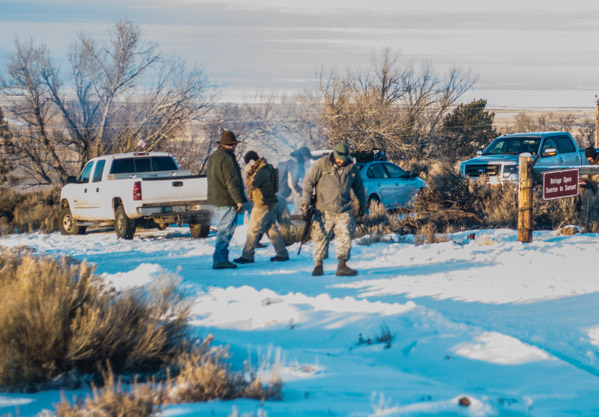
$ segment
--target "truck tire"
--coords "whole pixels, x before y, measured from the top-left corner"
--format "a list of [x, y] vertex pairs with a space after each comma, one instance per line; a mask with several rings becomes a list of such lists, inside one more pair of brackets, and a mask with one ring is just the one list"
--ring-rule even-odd
[[134, 238], [136, 226], [135, 221], [127, 217], [127, 216], [122, 205], [120, 205], [116, 208], [115, 217], [115, 231], [118, 237], [124, 239], [130, 240]]
[[191, 224], [190, 227], [191, 234], [193, 238], [205, 238], [209, 235], [210, 229], [210, 223], [200, 223], [198, 224]]
[[79, 226], [76, 223], [73, 217], [69, 207], [65, 207], [60, 210], [58, 222], [60, 233], [63, 235], [73, 235], [84, 234], [86, 229], [85, 227]]

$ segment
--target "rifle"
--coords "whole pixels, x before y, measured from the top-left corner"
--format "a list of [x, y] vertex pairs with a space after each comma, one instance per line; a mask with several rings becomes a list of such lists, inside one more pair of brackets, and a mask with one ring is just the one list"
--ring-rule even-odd
[[302, 245], [308, 241], [309, 239], [311, 227], [316, 209], [315, 210], [316, 195], [317, 194], [313, 193], [310, 200], [307, 210], [303, 213], [304, 229], [302, 235], [300, 239], [300, 245], [298, 251], [298, 255], [301, 253]]

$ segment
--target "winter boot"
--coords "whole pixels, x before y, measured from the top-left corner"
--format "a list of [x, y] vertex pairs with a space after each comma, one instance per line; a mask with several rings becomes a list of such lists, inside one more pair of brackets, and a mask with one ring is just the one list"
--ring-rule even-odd
[[357, 275], [357, 271], [351, 268], [346, 264], [346, 260], [342, 259], [338, 259], [338, 265], [336, 273], [336, 276], [352, 276]]
[[242, 256], [233, 260], [236, 263], [241, 264], [245, 264], [254, 263], [254, 260], [252, 259], [247, 259]]
[[316, 262], [315, 267], [312, 273], [313, 276], [319, 276], [323, 275], [323, 263], [321, 262]]

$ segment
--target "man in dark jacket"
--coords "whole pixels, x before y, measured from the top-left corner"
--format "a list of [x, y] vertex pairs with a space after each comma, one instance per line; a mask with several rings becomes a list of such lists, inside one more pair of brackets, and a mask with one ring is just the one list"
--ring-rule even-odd
[[209, 158], [207, 162], [208, 202], [214, 209], [214, 218], [217, 229], [215, 248], [213, 256], [213, 269], [235, 268], [237, 265], [228, 260], [229, 250], [228, 248], [236, 227], [238, 214], [242, 212], [243, 204], [247, 201], [244, 192], [240, 168], [235, 158], [234, 152], [238, 142], [233, 132], [225, 131], [218, 142], [220, 146]]
[[363, 214], [367, 204], [365, 190], [360, 173], [349, 153], [349, 147], [344, 143], [338, 143], [332, 153], [317, 160], [312, 166], [306, 175], [303, 185], [302, 202], [302, 211], [306, 211], [313, 192], [316, 192], [316, 212], [312, 226], [311, 235], [314, 243], [313, 256], [316, 265], [311, 275], [319, 276], [323, 274], [323, 260], [328, 256], [328, 247], [334, 232], [338, 263], [336, 276], [347, 276], [356, 275], [357, 271], [349, 267], [346, 262], [350, 259], [351, 243], [356, 227], [352, 211], [350, 191], [353, 190], [358, 200], [360, 213]]
[[278, 201], [276, 193], [278, 186], [278, 180], [275, 168], [264, 159], [259, 157], [255, 151], [248, 151], [244, 158], [248, 168], [246, 175], [246, 182], [249, 198], [253, 202], [246, 240], [241, 256], [233, 261], [242, 264], [253, 263], [255, 250], [262, 235], [266, 232], [276, 252], [276, 256], [271, 257], [270, 261], [287, 261], [289, 258], [285, 243], [276, 224], [275, 209]]

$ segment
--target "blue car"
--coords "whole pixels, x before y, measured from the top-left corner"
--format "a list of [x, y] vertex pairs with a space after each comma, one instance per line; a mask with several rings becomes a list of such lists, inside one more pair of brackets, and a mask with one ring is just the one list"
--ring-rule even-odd
[[386, 209], [394, 209], [407, 206], [415, 195], [426, 185], [425, 181], [393, 163], [386, 161], [372, 161], [355, 164], [359, 167], [366, 191], [369, 206], [374, 201], [381, 203]]

